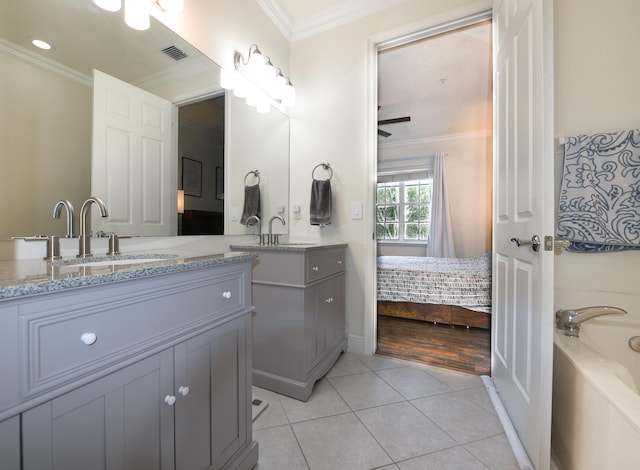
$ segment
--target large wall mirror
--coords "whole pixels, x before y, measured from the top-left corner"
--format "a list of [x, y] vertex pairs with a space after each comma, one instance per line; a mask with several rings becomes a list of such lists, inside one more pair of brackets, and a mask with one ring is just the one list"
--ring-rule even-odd
[[[175, 107], [172, 153], [175, 157], [175, 184], [170, 190], [185, 189], [185, 214], [175, 214], [175, 234], [181, 233], [177, 225], [187, 217], [200, 217], [186, 234], [251, 234], [256, 229], [239, 224], [243, 204], [245, 176], [249, 171], [260, 170], [263, 218], [288, 211], [289, 165], [289, 118], [275, 108], [263, 116], [234, 96], [226, 96], [219, 86], [219, 66], [154, 18], [148, 31], [135, 31], [124, 24], [122, 12], [110, 13], [100, 9], [90, 0], [0, 0], [0, 68], [2, 72], [0, 93], [0, 239], [38, 235], [65, 235], [65, 222], [52, 217], [54, 204], [61, 199], [69, 199], [78, 213], [83, 201], [94, 193], [91, 186], [92, 118], [92, 70], [97, 70], [169, 100]], [[31, 39], [45, 39], [54, 45], [50, 51], [40, 51], [31, 44]], [[215, 231], [208, 231], [213, 219], [217, 219]]]

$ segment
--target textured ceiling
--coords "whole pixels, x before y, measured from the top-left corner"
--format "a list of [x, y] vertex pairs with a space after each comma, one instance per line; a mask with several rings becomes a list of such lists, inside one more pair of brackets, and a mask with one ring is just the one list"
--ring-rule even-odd
[[453, 135], [483, 133], [490, 129], [492, 104], [491, 93], [492, 88], [491, 47], [491, 29], [489, 21], [465, 28], [435, 36], [403, 46], [384, 51], [379, 54], [378, 95], [380, 110], [378, 119], [388, 119], [403, 116], [411, 116], [411, 122], [386, 125], [382, 129], [393, 134], [387, 138], [379, 137], [379, 143], [387, 145], [404, 141], [426, 140]]

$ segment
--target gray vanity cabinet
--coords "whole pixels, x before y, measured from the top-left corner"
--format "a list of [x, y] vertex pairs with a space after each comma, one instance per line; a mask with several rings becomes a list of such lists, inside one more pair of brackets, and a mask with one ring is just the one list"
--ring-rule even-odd
[[[20, 444], [5, 456], [5, 443], [0, 444], [0, 468], [31, 470], [113, 469], [118, 470], [184, 470], [251, 469], [257, 460], [257, 443], [251, 439], [251, 311], [249, 306], [250, 262], [240, 264], [185, 272], [24, 299], [12, 311], [17, 317], [20, 348], [24, 353], [18, 373], [22, 400], [14, 406], [18, 412], [0, 424], [0, 435]], [[88, 331], [93, 335], [92, 341], [84, 336]], [[0, 409], [0, 418], [10, 412]], [[15, 456], [19, 466], [10, 466]]]
[[4, 470], [21, 470], [20, 441], [20, 416], [14, 416], [14, 417], [0, 422], [0, 468]]
[[153, 356], [47, 402], [22, 414], [23, 448], [23, 470], [86, 469], [96, 469], [149, 470], [173, 468], [173, 426], [162, 426], [172, 421], [172, 408], [162, 401], [163, 390], [172, 390], [172, 353], [168, 351]]
[[339, 274], [310, 286], [305, 290], [305, 320], [306, 324], [305, 333], [305, 361], [304, 372], [308, 373], [325, 358], [326, 354], [330, 354], [338, 343], [345, 338], [344, 313], [344, 276]]
[[24, 470], [87, 469], [155, 470], [160, 469], [220, 469], [247, 441], [247, 379], [244, 352], [248, 319], [236, 319], [108, 376], [23, 413]]
[[246, 443], [251, 434], [251, 414], [249, 410], [251, 397], [245, 350], [250, 341], [250, 317], [233, 321], [178, 345], [174, 348], [175, 366], [175, 388], [176, 392], [175, 416], [176, 469], [221, 469]]
[[345, 326], [344, 287], [344, 246], [315, 247], [311, 250], [261, 250], [253, 271], [252, 290], [255, 312], [253, 322], [253, 384], [301, 400], [307, 400], [313, 391], [314, 383], [328, 372], [347, 345]]

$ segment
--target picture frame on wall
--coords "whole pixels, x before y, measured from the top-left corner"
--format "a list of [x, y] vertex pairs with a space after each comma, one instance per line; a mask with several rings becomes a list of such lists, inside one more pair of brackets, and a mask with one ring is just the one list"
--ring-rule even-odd
[[202, 197], [202, 162], [183, 156], [182, 159], [182, 189], [184, 190], [184, 194], [189, 196]]
[[220, 200], [224, 200], [224, 169], [221, 167], [216, 167], [216, 199]]

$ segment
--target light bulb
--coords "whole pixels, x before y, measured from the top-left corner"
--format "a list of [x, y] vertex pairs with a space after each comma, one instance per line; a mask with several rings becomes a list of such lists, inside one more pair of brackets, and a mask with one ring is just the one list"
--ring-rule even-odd
[[233, 89], [236, 81], [235, 75], [236, 75], [234, 71], [225, 68], [221, 68], [220, 75], [220, 84], [222, 88], [227, 89]]
[[93, 0], [94, 3], [101, 8], [107, 11], [115, 12], [120, 10], [121, 8], [121, 0]]
[[273, 95], [275, 99], [282, 99], [283, 97], [285, 88], [287, 84], [287, 80], [285, 78], [282, 73], [278, 73], [278, 75], [271, 81], [270, 86], [270, 93]]
[[247, 65], [248, 72], [252, 74], [258, 74], [264, 65], [264, 58], [260, 51], [256, 46], [254, 50], [250, 54]]
[[124, 15], [125, 23], [130, 27], [137, 30], [147, 30], [150, 26], [150, 17], [147, 8], [147, 0], [125, 0], [125, 10]]
[[239, 74], [236, 77], [236, 81], [234, 85], [233, 92], [234, 96], [239, 98], [243, 98], [247, 96], [248, 91], [248, 87], [247, 80]]
[[256, 108], [258, 113], [267, 113], [270, 111], [271, 107], [269, 103], [265, 101], [266, 102], [260, 102], [257, 106]]

